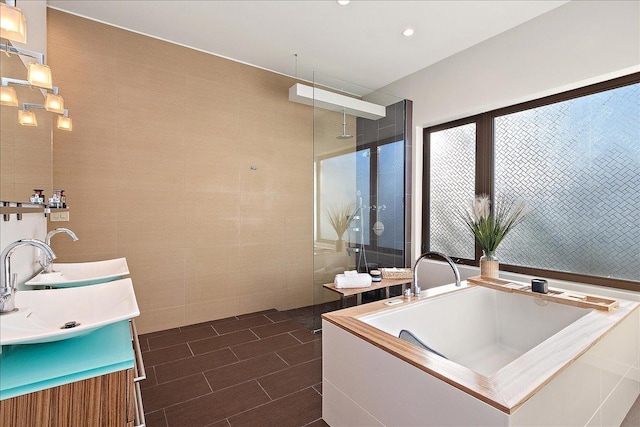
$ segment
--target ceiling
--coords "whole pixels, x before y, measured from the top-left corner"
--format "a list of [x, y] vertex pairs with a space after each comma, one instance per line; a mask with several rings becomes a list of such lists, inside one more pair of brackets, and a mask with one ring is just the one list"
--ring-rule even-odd
[[[377, 89], [556, 8], [568, 1], [476, 1], [352, 1], [345, 7], [332, 0], [312, 1], [249, 1], [87, 0], [48, 0], [47, 4], [54, 8], [273, 71], [307, 80], [321, 81], [323, 74], [370, 89]], [[412, 27], [416, 33], [408, 39], [400, 33], [407, 27]], [[353, 93], [359, 91], [349, 87]]]

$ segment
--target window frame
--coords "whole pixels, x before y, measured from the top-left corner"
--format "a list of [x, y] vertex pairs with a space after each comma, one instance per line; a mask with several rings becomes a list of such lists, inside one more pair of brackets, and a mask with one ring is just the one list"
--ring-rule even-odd
[[[429, 127], [423, 129], [423, 137], [422, 218], [421, 249], [423, 253], [429, 250], [430, 238], [430, 198], [431, 194], [430, 181], [430, 137], [431, 133], [440, 131], [471, 123], [476, 123], [476, 159], [475, 188], [476, 194], [486, 194], [494, 201], [494, 118], [594, 94], [634, 84], [640, 83], [640, 72], [621, 77], [529, 101], [501, 108]], [[501, 264], [501, 270], [516, 273], [591, 284], [625, 290], [640, 291], [640, 281], [634, 281], [595, 276], [529, 267]], [[475, 244], [475, 260], [457, 258], [453, 260], [458, 264], [478, 266], [482, 252], [478, 244]]]

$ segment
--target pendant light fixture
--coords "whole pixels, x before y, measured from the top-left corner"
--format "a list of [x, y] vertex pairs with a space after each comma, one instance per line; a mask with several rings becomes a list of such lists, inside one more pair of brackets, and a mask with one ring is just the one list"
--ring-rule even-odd
[[24, 126], [37, 126], [37, 120], [35, 115], [33, 112], [26, 109], [23, 109], [18, 111], [18, 113], [19, 123]]
[[0, 86], [0, 105], [18, 107], [18, 102], [17, 95], [15, 89], [9, 86]]
[[[29, 109], [47, 109], [45, 105], [41, 104], [25, 103], [22, 109], [18, 111], [19, 123], [25, 126], [37, 126], [37, 121], [35, 114]], [[61, 114], [57, 119], [57, 123], [56, 125], [58, 129], [68, 131], [72, 131], [73, 126], [72, 123], [72, 119], [67, 115], [69, 114], [67, 109], [65, 109], [60, 112]]]
[[72, 121], [68, 114], [68, 110], [64, 108], [64, 99], [58, 94], [58, 87], [53, 86], [52, 81], [50, 68], [44, 62], [44, 55], [41, 53], [18, 48], [9, 44], [0, 44], [0, 52], [28, 56], [35, 59], [36, 62], [30, 62], [27, 71], [27, 80], [23, 80], [6, 77], [0, 77], [0, 104], [6, 106], [19, 106], [16, 91], [10, 84], [39, 88], [45, 98], [44, 104], [23, 104], [23, 109], [19, 111], [19, 123], [26, 126], [37, 126], [37, 122], [35, 114], [28, 109], [31, 108], [37, 108], [44, 109], [52, 113], [60, 114], [57, 123], [57, 128], [63, 130], [72, 131]]
[[52, 79], [50, 67], [44, 64], [34, 62], [30, 62], [28, 68], [28, 72], [27, 79], [29, 84], [43, 88], [52, 89]]
[[72, 131], [73, 127], [72, 123], [72, 119], [68, 117], [68, 110], [64, 109], [64, 113], [62, 116], [58, 116], [57, 121], [57, 128], [61, 130], [68, 131]]
[[26, 43], [26, 18], [20, 9], [15, 6], [15, 0], [6, 0], [6, 3], [0, 3], [0, 37], [21, 43]]
[[45, 108], [47, 111], [60, 114], [64, 114], [64, 100], [61, 96], [50, 93], [47, 93], [45, 101]]

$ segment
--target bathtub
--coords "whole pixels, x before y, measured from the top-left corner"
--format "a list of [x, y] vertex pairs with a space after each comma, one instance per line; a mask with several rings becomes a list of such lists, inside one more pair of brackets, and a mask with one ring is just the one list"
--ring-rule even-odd
[[[619, 425], [640, 392], [640, 308], [637, 302], [621, 300], [618, 309], [608, 312], [541, 301], [532, 297], [464, 284], [461, 289], [451, 285], [430, 289], [419, 299], [407, 300], [400, 298], [363, 305], [323, 315], [323, 419], [331, 426], [413, 426], [478, 425], [501, 426], [524, 425]], [[408, 330], [443, 357], [398, 338], [401, 329]]]

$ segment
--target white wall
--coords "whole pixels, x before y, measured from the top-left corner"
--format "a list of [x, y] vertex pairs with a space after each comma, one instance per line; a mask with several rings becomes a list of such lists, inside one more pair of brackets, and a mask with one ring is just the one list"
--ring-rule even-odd
[[574, 0], [541, 16], [384, 87], [380, 91], [413, 100], [413, 122], [416, 126], [414, 137], [414, 203], [413, 222], [414, 260], [419, 250], [420, 238], [422, 155], [422, 128], [506, 106], [640, 71], [640, 1], [578, 1]]
[[381, 91], [414, 100], [414, 125], [427, 126], [444, 122], [593, 83], [640, 70], [640, 1], [572, 1], [541, 16], [384, 87]]

